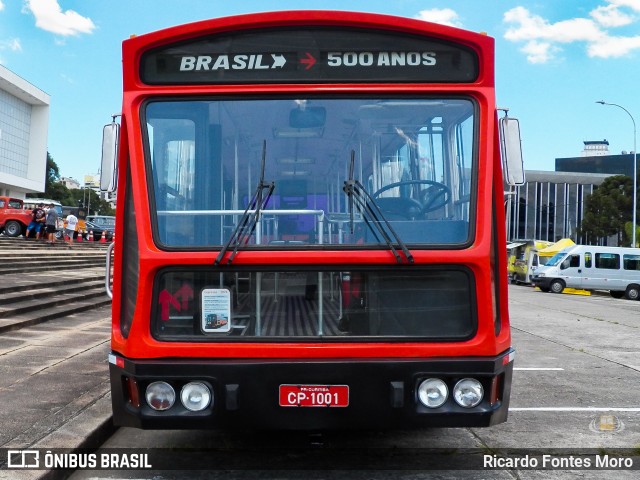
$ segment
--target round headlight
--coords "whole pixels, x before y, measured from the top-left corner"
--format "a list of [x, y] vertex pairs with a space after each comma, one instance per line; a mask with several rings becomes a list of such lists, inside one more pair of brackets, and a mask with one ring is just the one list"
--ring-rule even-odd
[[175, 402], [176, 397], [174, 389], [168, 383], [161, 381], [150, 383], [146, 390], [146, 400], [150, 407], [158, 411], [163, 411], [172, 407]]
[[483, 388], [480, 382], [471, 378], [468, 378], [458, 381], [453, 390], [453, 396], [457, 404], [466, 408], [472, 408], [478, 405], [482, 400], [484, 392]]
[[421, 382], [418, 388], [418, 397], [420, 402], [425, 406], [431, 408], [435, 408], [439, 407], [445, 403], [448, 397], [448, 389], [446, 384], [442, 380], [435, 378], [430, 378]]
[[211, 393], [207, 386], [202, 383], [196, 382], [192, 382], [187, 384], [182, 388], [180, 397], [181, 401], [185, 408], [191, 411], [201, 411], [208, 407], [212, 399]]

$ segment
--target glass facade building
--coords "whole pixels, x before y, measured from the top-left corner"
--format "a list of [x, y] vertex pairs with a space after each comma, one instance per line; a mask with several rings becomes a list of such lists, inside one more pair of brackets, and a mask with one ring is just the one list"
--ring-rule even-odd
[[43, 191], [45, 182], [50, 97], [14, 73], [0, 65], [0, 195], [22, 198], [28, 193]]
[[608, 177], [615, 174], [527, 171], [525, 184], [514, 189], [512, 193], [506, 197], [507, 225], [507, 237], [509, 241], [520, 239], [534, 239], [552, 241], [557, 241], [563, 238], [570, 238], [577, 243], [582, 243], [577, 233], [584, 214], [585, 199], [590, 194]]

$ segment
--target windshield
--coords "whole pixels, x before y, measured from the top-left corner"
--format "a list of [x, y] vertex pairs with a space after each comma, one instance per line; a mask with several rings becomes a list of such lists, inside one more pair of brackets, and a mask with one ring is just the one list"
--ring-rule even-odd
[[[143, 111], [150, 176], [155, 235], [158, 244], [176, 248], [210, 247], [228, 244], [241, 221], [252, 226], [242, 231], [242, 248], [342, 246], [383, 245], [398, 241], [424, 248], [434, 245], [463, 245], [470, 240], [471, 178], [474, 171], [476, 118], [474, 102], [465, 98], [362, 98], [304, 99], [281, 98], [273, 99], [153, 101], [146, 103]], [[261, 211], [253, 223], [242, 216], [250, 205], [250, 212]], [[385, 235], [381, 229], [391, 226], [398, 236]], [[379, 216], [366, 216], [367, 211], [381, 212]], [[263, 193], [264, 185], [273, 185], [272, 190]], [[260, 205], [254, 200], [259, 192]], [[346, 184], [360, 186], [349, 189]]]
[[545, 265], [548, 266], [556, 266], [561, 263], [561, 261], [565, 258], [566, 254], [565, 250], [560, 252], [556, 253], [553, 257], [551, 257]]

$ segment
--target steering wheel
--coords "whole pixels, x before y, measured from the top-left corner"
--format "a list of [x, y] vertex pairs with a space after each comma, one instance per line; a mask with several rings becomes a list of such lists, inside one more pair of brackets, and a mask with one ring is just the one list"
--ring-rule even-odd
[[[388, 184], [372, 194], [383, 211], [402, 216], [408, 219], [414, 219], [419, 214], [423, 215], [429, 212], [439, 209], [448, 203], [451, 197], [451, 191], [449, 187], [442, 183], [429, 180], [409, 180]], [[430, 185], [427, 189], [420, 191], [420, 202], [414, 199], [406, 197], [386, 197], [378, 198], [380, 194], [393, 188], [407, 186], [409, 185]]]

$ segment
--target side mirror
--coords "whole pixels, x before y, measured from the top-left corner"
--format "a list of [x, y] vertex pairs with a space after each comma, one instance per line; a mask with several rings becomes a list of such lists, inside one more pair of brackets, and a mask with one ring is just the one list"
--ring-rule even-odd
[[119, 136], [120, 126], [115, 122], [104, 126], [103, 132], [100, 189], [103, 191], [112, 192], [116, 190], [117, 182], [117, 161], [119, 141]]
[[507, 184], [511, 186], [524, 185], [525, 181], [524, 167], [522, 153], [520, 132], [518, 119], [505, 116], [499, 120], [499, 125], [501, 152], [505, 180]]

